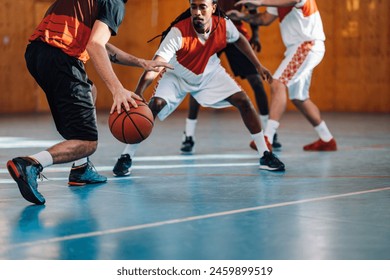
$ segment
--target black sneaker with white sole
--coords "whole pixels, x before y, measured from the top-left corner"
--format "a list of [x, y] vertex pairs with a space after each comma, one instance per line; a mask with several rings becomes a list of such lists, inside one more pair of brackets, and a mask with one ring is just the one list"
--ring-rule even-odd
[[264, 156], [260, 158], [260, 164], [259, 169], [271, 171], [284, 171], [285, 169], [285, 165], [272, 153], [273, 152], [265, 151], [263, 155]]
[[193, 137], [191, 136], [186, 136], [184, 133], [182, 145], [180, 151], [185, 154], [189, 154], [194, 152], [194, 147], [195, 143]]
[[132, 159], [131, 158], [129, 154], [122, 154], [120, 158], [119, 157], [113, 169], [113, 174], [118, 177], [127, 176], [131, 174]]

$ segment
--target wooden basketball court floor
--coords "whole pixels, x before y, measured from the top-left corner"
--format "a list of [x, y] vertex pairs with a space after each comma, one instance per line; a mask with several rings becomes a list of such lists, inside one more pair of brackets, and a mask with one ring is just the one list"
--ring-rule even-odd
[[49, 115], [0, 116], [0, 259], [9, 260], [229, 260], [390, 260], [390, 114], [322, 113], [338, 142], [339, 151], [330, 153], [304, 152], [302, 146], [318, 138], [309, 124], [298, 112], [287, 112], [283, 118], [279, 134], [283, 149], [277, 153], [288, 169], [283, 174], [258, 170], [258, 155], [248, 147], [250, 137], [236, 111], [223, 111], [203, 110], [200, 114], [197, 130], [195, 155], [180, 155], [179, 150], [186, 114], [179, 110], [163, 122], [157, 121], [153, 133], [140, 147], [133, 163], [133, 174], [128, 178], [115, 178], [110, 171], [123, 148], [111, 135], [107, 127], [107, 113], [98, 113], [100, 138], [98, 151], [90, 157], [97, 170], [109, 178], [106, 184], [77, 187], [68, 187], [67, 180], [71, 164], [56, 165], [45, 169], [43, 174], [49, 179], [39, 183], [39, 189], [48, 202], [43, 206], [32, 205], [22, 198], [16, 185], [7, 172], [5, 164], [8, 159], [38, 152], [60, 140]]

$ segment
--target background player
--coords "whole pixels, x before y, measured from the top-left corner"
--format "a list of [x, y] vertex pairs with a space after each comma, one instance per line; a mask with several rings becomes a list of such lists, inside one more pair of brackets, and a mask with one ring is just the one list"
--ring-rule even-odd
[[[268, 81], [272, 81], [269, 71], [262, 66], [247, 40], [217, 6], [217, 1], [211, 0], [191, 0], [189, 9], [180, 15], [162, 35], [163, 39], [153, 59], [162, 62], [168, 62], [174, 66], [174, 70], [168, 69], [162, 72], [149, 105], [154, 115], [163, 120], [172, 113], [189, 93], [203, 106], [219, 108], [233, 105], [238, 109], [245, 124], [257, 146], [260, 158], [260, 169], [275, 171], [284, 171], [284, 165], [267, 147], [259, 119], [251, 101], [234, 79], [227, 73], [220, 63], [217, 53], [225, 48], [227, 43], [233, 43], [242, 50], [256, 67], [259, 74]], [[131, 160], [140, 144], [127, 145], [114, 167], [113, 172], [115, 176], [125, 176], [131, 174]], [[158, 75], [156, 72], [144, 72], [140, 79], [135, 92], [142, 96], [144, 91]]]
[[[234, 75], [247, 80], [253, 90], [257, 106], [260, 113], [260, 119], [262, 127], [265, 128], [269, 117], [269, 113], [267, 96], [263, 84], [262, 79], [251, 61], [233, 44], [228, 44], [226, 48], [218, 54], [220, 55], [224, 52]], [[195, 145], [195, 133], [197, 122], [198, 114], [200, 107], [194, 98], [190, 95], [188, 116], [187, 116], [181, 149], [181, 153], [192, 153]], [[251, 37], [242, 20], [233, 20], [233, 22], [237, 28], [248, 40], [255, 51], [260, 52], [261, 50], [261, 46], [258, 33], [258, 25], [250, 25], [251, 29]], [[224, 11], [228, 11], [234, 9], [241, 10], [242, 9], [241, 5], [236, 7], [235, 4], [239, 0], [219, 0], [218, 2], [219, 8]], [[272, 148], [281, 148], [281, 144], [277, 140], [277, 135], [275, 132], [272, 144]], [[257, 12], [256, 8], [248, 10], [251, 13], [256, 14]], [[253, 141], [249, 144], [253, 149], [257, 149]]]
[[304, 151], [337, 151], [337, 145], [335, 140], [321, 116], [319, 109], [312, 101], [309, 96], [309, 91], [313, 69], [322, 61], [325, 51], [325, 36], [321, 17], [315, 0], [281, 0], [277, 1], [269, 0], [243, 0], [236, 3], [239, 5], [244, 5], [267, 6], [266, 11], [257, 15], [243, 13], [238, 11], [230, 11], [229, 14], [232, 18], [244, 20], [252, 24], [263, 25], [269, 25], [278, 18], [280, 22], [280, 29], [283, 42], [286, 47], [285, 57], [274, 74], [274, 81], [271, 85], [271, 95], [270, 118], [266, 127], [265, 134], [271, 142], [279, 125], [279, 121], [286, 108], [287, 99], [286, 97], [288, 88], [289, 98], [295, 106], [306, 118], [311, 124], [319, 136], [318, 140], [303, 147]]

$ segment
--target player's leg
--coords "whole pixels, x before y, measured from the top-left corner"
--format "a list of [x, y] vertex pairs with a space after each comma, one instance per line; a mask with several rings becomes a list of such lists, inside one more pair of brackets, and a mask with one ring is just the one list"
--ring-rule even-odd
[[274, 79], [271, 85], [271, 95], [270, 110], [269, 119], [266, 126], [265, 131], [265, 135], [271, 144], [272, 145], [279, 126], [279, 122], [285, 111], [287, 103], [287, 88], [283, 83], [276, 79]]
[[[68, 184], [72, 186], [79, 186], [87, 184], [91, 184], [102, 183], [107, 181], [106, 177], [99, 174], [90, 161], [88, 157], [83, 157], [83, 158], [76, 160], [73, 164], [69, 175], [69, 179]], [[88, 82], [91, 86], [91, 93], [93, 104], [96, 104], [97, 94], [97, 87], [93, 84], [91, 80], [88, 80]]]
[[283, 171], [285, 168], [284, 164], [270, 151], [270, 147], [268, 147], [263, 133], [259, 119], [253, 105], [248, 97], [244, 92], [240, 91], [230, 96], [226, 100], [238, 109], [240, 113], [242, 119], [245, 125], [249, 131], [254, 142], [255, 142], [260, 158], [260, 164], [259, 168], [262, 169], [272, 171]]
[[321, 61], [324, 55], [324, 51], [325, 51], [323, 42], [319, 41], [309, 43], [306, 47], [309, 47], [307, 52], [303, 52], [304, 59], [303, 62], [299, 68], [295, 77], [289, 84], [289, 97], [296, 107], [312, 125], [319, 136], [318, 140], [303, 147], [305, 151], [337, 151], [337, 145], [325, 122], [322, 120], [319, 108], [313, 103], [309, 96], [309, 91], [313, 70]]
[[[267, 122], [269, 118], [269, 111], [267, 94], [266, 94], [261, 76], [258, 73], [256, 67], [252, 63], [238, 48], [233, 45], [228, 45], [225, 49], [225, 53], [230, 65], [231, 69], [236, 77], [238, 76], [243, 79], [247, 79], [254, 93], [255, 98], [256, 102], [259, 112], [259, 116], [261, 123], [262, 128], [265, 129], [267, 126]], [[281, 144], [276, 141], [271, 141], [273, 148], [280, 148]], [[254, 141], [250, 141], [250, 147], [256, 151], [256, 146]], [[277, 137], [275, 133], [273, 140], [276, 140]]]
[[[251, 74], [246, 77], [254, 92], [255, 98], [256, 103], [260, 113], [260, 119], [263, 130], [267, 127], [269, 117], [269, 113], [268, 98], [264, 87], [263, 82], [259, 74]], [[272, 139], [271, 143], [273, 149], [280, 149], [282, 146], [278, 141], [277, 133], [275, 133]], [[251, 148], [256, 150], [257, 149], [253, 141], [249, 144]]]
[[[165, 73], [158, 82], [158, 85], [155, 89], [153, 96], [148, 105], [152, 112], [155, 119], [158, 117], [162, 121], [172, 113], [178, 107], [185, 97], [187, 93], [177, 91], [177, 87], [176, 84], [178, 79], [171, 74], [166, 72]], [[136, 152], [138, 148], [141, 143], [136, 144], [127, 144], [124, 149], [121, 155], [118, 159], [113, 169], [114, 176], [127, 176], [131, 174], [132, 158], [134, 158]]]
[[309, 98], [303, 101], [299, 100], [291, 100], [296, 107], [305, 117], [312, 125], [319, 136], [318, 140], [303, 147], [305, 151], [337, 151], [337, 144], [333, 136], [327, 126], [325, 122], [321, 117], [320, 111], [316, 105]]
[[186, 120], [185, 128], [181, 145], [181, 149], [180, 149], [182, 153], [193, 153], [194, 151], [195, 139], [195, 132], [197, 123], [197, 119], [200, 107], [199, 103], [190, 95], [189, 100], [189, 105], [188, 116]]
[[[37, 178], [44, 168], [53, 164], [69, 162], [88, 156], [95, 152], [97, 145], [97, 128], [95, 108], [90, 95], [90, 86], [87, 81], [87, 76], [82, 62], [72, 59], [60, 50], [40, 42], [30, 44], [27, 48], [25, 56], [28, 69], [44, 91], [46, 95], [56, 127], [59, 132], [66, 140], [43, 151], [27, 157], [17, 157], [7, 162], [7, 167], [10, 174], [17, 183], [22, 196], [27, 200], [36, 204], [44, 204], [45, 200], [38, 190]], [[82, 100], [83, 106], [79, 106], [80, 102]], [[54, 68], [62, 71], [53, 71]]]

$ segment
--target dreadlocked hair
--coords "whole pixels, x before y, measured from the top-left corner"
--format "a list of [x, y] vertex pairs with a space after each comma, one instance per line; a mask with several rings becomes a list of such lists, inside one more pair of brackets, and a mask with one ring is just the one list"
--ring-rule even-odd
[[[160, 34], [147, 41], [147, 43], [149, 43], [156, 39], [156, 38], [161, 37], [160, 44], [164, 39], [174, 25], [175, 25], [179, 22], [188, 18], [191, 17], [190, 7], [188, 9], [178, 16], [175, 20], [171, 22], [169, 27], [164, 31]], [[220, 20], [221, 17], [227, 19], [228, 17], [224, 11], [217, 5], [215, 12], [212, 14], [218, 16], [218, 20], [217, 24], [211, 32], [210, 35], [216, 30], [219, 24]], [[213, 0], [213, 4], [217, 4], [218, 0]]]

